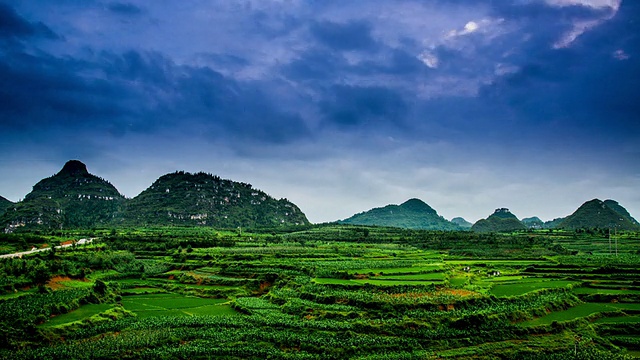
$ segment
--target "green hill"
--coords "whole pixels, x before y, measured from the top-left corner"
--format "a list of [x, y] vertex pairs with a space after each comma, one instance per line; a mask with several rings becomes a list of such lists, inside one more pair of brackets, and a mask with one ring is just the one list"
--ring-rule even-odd
[[558, 226], [559, 228], [570, 229], [586, 229], [593, 228], [627, 230], [638, 231], [640, 227], [635, 220], [629, 214], [625, 209], [616, 202], [612, 200], [602, 201], [598, 199], [594, 199], [583, 204], [572, 214], [563, 220]]
[[477, 232], [510, 232], [520, 230], [526, 230], [527, 228], [519, 219], [506, 208], [495, 209], [495, 212], [486, 219], [482, 219], [478, 221], [472, 226], [471, 230]]
[[640, 224], [636, 219], [632, 217], [630, 213], [616, 201], [609, 199], [604, 201], [604, 204], [610, 208], [615, 211], [623, 217], [629, 220], [633, 223], [637, 225], [640, 225]]
[[0, 197], [0, 216], [10, 207], [14, 204], [14, 203], [7, 199], [1, 196]]
[[8, 232], [20, 227], [31, 228], [89, 228], [110, 223], [120, 213], [125, 199], [114, 186], [105, 180], [89, 173], [85, 165], [77, 160], [71, 160], [65, 164], [61, 171], [56, 174], [37, 183], [23, 201], [17, 203], [0, 218], [0, 223]]
[[561, 218], [555, 218], [555, 219], [544, 222], [543, 227], [543, 229], [554, 229], [558, 227], [558, 226], [565, 218], [559, 217]]
[[538, 217], [531, 217], [529, 218], [524, 218], [520, 221], [528, 228], [533, 229], [540, 229], [544, 227], [544, 222]]
[[460, 227], [462, 229], [469, 229], [471, 228], [473, 224], [461, 217], [455, 217], [450, 221]]
[[148, 188], [127, 203], [123, 223], [137, 225], [153, 224], [158, 225], [204, 225], [218, 227], [247, 227], [309, 224], [307, 218], [297, 206], [285, 199], [276, 200], [262, 191], [254, 189], [248, 184], [222, 179], [217, 176], [200, 172], [195, 174], [181, 171], [161, 176]]
[[461, 230], [458, 226], [438, 215], [436, 211], [424, 202], [418, 199], [411, 199], [400, 205], [388, 205], [384, 207], [371, 209], [371, 210], [357, 214], [347, 219], [339, 221], [338, 223], [358, 225], [383, 226], [413, 229], [444, 230]]

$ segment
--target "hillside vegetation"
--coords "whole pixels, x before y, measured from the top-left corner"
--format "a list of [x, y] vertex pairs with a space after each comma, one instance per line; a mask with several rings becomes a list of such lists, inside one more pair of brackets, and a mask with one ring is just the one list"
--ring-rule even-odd
[[[308, 226], [309, 221], [297, 205], [285, 199], [276, 199], [246, 183], [223, 179], [216, 175], [200, 172], [195, 174], [179, 171], [161, 176], [148, 188], [132, 199], [127, 199], [108, 181], [89, 173], [85, 164], [77, 160], [71, 160], [56, 174], [37, 182], [21, 202], [14, 203], [0, 196], [0, 229], [7, 234], [17, 231], [148, 226], [201, 226], [223, 228], [262, 228]], [[421, 200], [413, 198], [399, 205], [388, 205], [353, 215], [336, 223], [345, 224], [402, 228], [406, 229], [451, 231], [468, 230], [485, 233], [523, 231], [537, 229], [585, 229], [640, 230], [640, 224], [616, 201], [595, 199], [585, 203], [570, 216], [543, 222], [537, 217], [527, 218], [521, 221], [506, 208], [498, 209], [486, 219], [481, 219], [473, 225], [459, 217], [449, 221], [438, 215], [437, 211]]]
[[303, 212], [294, 204], [285, 199], [276, 200], [262, 191], [252, 188], [250, 184], [226, 180], [210, 174], [177, 172], [160, 177], [147, 189], [133, 199], [127, 199], [109, 182], [88, 172], [85, 164], [76, 160], [68, 161], [59, 173], [38, 182], [24, 200], [15, 204], [9, 203], [9, 210], [0, 217], [0, 225], [5, 232], [12, 232], [16, 230], [27, 231], [31, 229], [58, 229], [145, 225], [190, 225], [213, 226], [224, 228], [304, 225], [309, 223]]
[[640, 230], [640, 226], [638, 225], [636, 220], [631, 217], [627, 211], [616, 202], [612, 200], [602, 201], [598, 199], [594, 199], [583, 204], [572, 214], [558, 224], [558, 228], [571, 229], [586, 229], [597, 228], [606, 229], [629, 230], [635, 231]]
[[207, 225], [219, 227], [253, 227], [287, 225], [305, 225], [309, 223], [306, 217], [296, 205], [285, 199], [276, 200], [262, 191], [255, 189], [249, 184], [236, 182], [205, 173], [177, 172], [160, 177], [148, 188], [127, 203], [123, 222], [130, 224], [149, 224], [158, 225], [169, 224], [192, 225]]
[[522, 359], [627, 360], [632, 351], [640, 350], [637, 334], [640, 330], [640, 232], [617, 232], [614, 250], [601, 232], [533, 230], [508, 234], [417, 230], [348, 225], [322, 224], [287, 230], [283, 228], [257, 232], [226, 231], [207, 227], [184, 227], [176, 226], [54, 231], [56, 235], [0, 234], [0, 252], [42, 246], [64, 239], [69, 242], [90, 237], [91, 243], [78, 241], [74, 246], [39, 252], [31, 251], [20, 257], [0, 259], [0, 359], [327, 359], [381, 360], [390, 359]]
[[0, 216], [10, 207], [13, 205], [13, 202], [1, 196], [0, 197]]
[[482, 219], [478, 221], [472, 226], [471, 230], [477, 232], [509, 232], [521, 230], [526, 230], [527, 228], [520, 220], [506, 208], [495, 209], [495, 212], [486, 219]]
[[32, 191], [22, 201], [17, 203], [1, 217], [0, 223], [7, 229], [12, 229], [20, 227], [32, 228], [85, 228], [108, 225], [120, 216], [125, 199], [114, 186], [107, 181], [89, 173], [84, 164], [79, 161], [73, 160], [66, 163], [60, 172], [35, 184]]
[[414, 198], [407, 201], [400, 205], [389, 205], [379, 208], [375, 208], [368, 211], [357, 214], [347, 219], [339, 222], [345, 224], [396, 227], [411, 229], [444, 230], [461, 230], [459, 226], [449, 221], [438, 215], [436, 211], [427, 204], [420, 200]]
[[473, 224], [461, 217], [456, 217], [452, 219], [451, 222], [457, 225], [462, 229], [469, 229], [471, 228]]

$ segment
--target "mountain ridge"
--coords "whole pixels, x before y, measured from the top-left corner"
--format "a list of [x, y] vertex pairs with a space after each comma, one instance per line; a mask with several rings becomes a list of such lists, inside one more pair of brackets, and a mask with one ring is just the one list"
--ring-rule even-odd
[[10, 207], [15, 204], [11, 201], [7, 199], [2, 196], [0, 196], [0, 216], [2, 216], [9, 207], [10, 209]]
[[310, 224], [303, 212], [294, 204], [285, 199], [276, 200], [261, 190], [255, 189], [249, 184], [230, 180], [202, 172], [196, 173], [177, 171], [160, 177], [149, 187], [128, 202], [124, 214], [124, 223], [139, 224], [161, 224], [206, 225], [224, 227], [241, 227], [292, 225], [304, 225]]
[[527, 228], [519, 219], [506, 208], [498, 208], [486, 219], [480, 219], [471, 227], [471, 231], [478, 232], [509, 232], [522, 230], [526, 230]]
[[559, 228], [574, 230], [578, 229], [595, 228], [602, 228], [637, 231], [640, 230], [640, 226], [623, 207], [613, 200], [609, 200], [603, 201], [599, 199], [594, 199], [584, 203], [573, 213], [560, 222], [557, 226]]
[[471, 228], [473, 224], [469, 222], [465, 219], [461, 217], [456, 217], [450, 220], [450, 221], [458, 226], [463, 229], [469, 229]]
[[[221, 179], [211, 174], [177, 172], [161, 176], [151, 187], [132, 199], [127, 199], [109, 182], [88, 172], [86, 165], [78, 160], [69, 160], [56, 175], [42, 179], [34, 185], [32, 191], [21, 201], [16, 204], [9, 202], [7, 211], [0, 215], [0, 227], [6, 232], [11, 232], [19, 228], [31, 229], [84, 228], [100, 226], [139, 225], [201, 225], [225, 227], [252, 226], [269, 226], [309, 224], [303, 212], [294, 204], [285, 199], [276, 200], [260, 190], [253, 189], [250, 184]], [[212, 190], [202, 186], [204, 179], [221, 186], [221, 191], [226, 192], [217, 199], [218, 208], [198, 206], [204, 200], [195, 195], [198, 193], [210, 195], [208, 204], [213, 205]], [[161, 197], [155, 196], [159, 191], [153, 191], [154, 186], [166, 193], [172, 189], [179, 195]], [[165, 180], [181, 176], [183, 181], [163, 188]], [[194, 205], [188, 200], [195, 200]], [[162, 202], [165, 197], [170, 200]]]
[[34, 185], [31, 192], [26, 195], [24, 199], [16, 204], [2, 215], [0, 222], [7, 232], [18, 227], [57, 228], [80, 227], [87, 228], [108, 224], [120, 213], [125, 197], [109, 182], [88, 172], [85, 165], [77, 160], [69, 160], [59, 172], [52, 176], [42, 179]]
[[[110, 182], [88, 172], [86, 165], [78, 160], [68, 160], [57, 174], [38, 181], [24, 199], [15, 204], [0, 195], [0, 228], [9, 232], [21, 227], [53, 229], [104, 226], [174, 225], [195, 226], [241, 227], [292, 225], [310, 224], [303, 212], [294, 204], [286, 199], [276, 199], [246, 183], [223, 179], [218, 176], [201, 172], [194, 174], [182, 171], [162, 175], [150, 186], [132, 199], [127, 199]], [[455, 218], [449, 221], [438, 215], [437, 211], [420, 199], [412, 198], [399, 205], [391, 204], [359, 213], [337, 223], [364, 225], [390, 226], [413, 229], [442, 230], [505, 231], [563, 228], [567, 229], [598, 228], [639, 231], [640, 224], [618, 201], [593, 199], [584, 203], [572, 214], [566, 217], [543, 222], [537, 217], [526, 218], [521, 221], [506, 208], [496, 209], [492, 215], [473, 224], [461, 218]]]
[[438, 215], [436, 211], [423, 201], [416, 198], [412, 198], [399, 205], [390, 204], [383, 207], [373, 208], [367, 211], [356, 214], [346, 219], [337, 221], [343, 224], [380, 226], [386, 226], [413, 229], [438, 230], [460, 230], [460, 227]]

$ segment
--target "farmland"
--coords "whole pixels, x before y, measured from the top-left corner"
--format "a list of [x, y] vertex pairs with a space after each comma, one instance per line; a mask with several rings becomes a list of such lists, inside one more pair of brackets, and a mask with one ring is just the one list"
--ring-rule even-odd
[[617, 252], [610, 251], [608, 239], [598, 232], [528, 231], [506, 234], [424, 231], [341, 225], [319, 225], [287, 230], [218, 230], [186, 227], [123, 229], [102, 229], [5, 236], [0, 247], [7, 253], [42, 244], [89, 237], [97, 239], [90, 244], [1, 260], [2, 277], [0, 303], [3, 337], [0, 358], [166, 358], [383, 359], [488, 358], [561, 359], [623, 359], [638, 354], [640, 326], [640, 233], [621, 233], [617, 239]]

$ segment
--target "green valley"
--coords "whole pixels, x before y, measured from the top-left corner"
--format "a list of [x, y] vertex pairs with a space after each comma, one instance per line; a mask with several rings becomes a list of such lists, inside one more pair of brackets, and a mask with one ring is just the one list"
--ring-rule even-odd
[[92, 242], [0, 260], [1, 289], [0, 310], [4, 343], [0, 350], [0, 358], [102, 358], [349, 359], [514, 358], [537, 359], [625, 359], [640, 348], [631, 335], [638, 333], [640, 306], [640, 232], [616, 233], [617, 253], [609, 248], [608, 233], [531, 230], [507, 234], [419, 230], [325, 224], [296, 229], [227, 231], [201, 227], [141, 227], [54, 231], [38, 235], [12, 234], [1, 237], [2, 250], [8, 253], [23, 247], [91, 237]]

